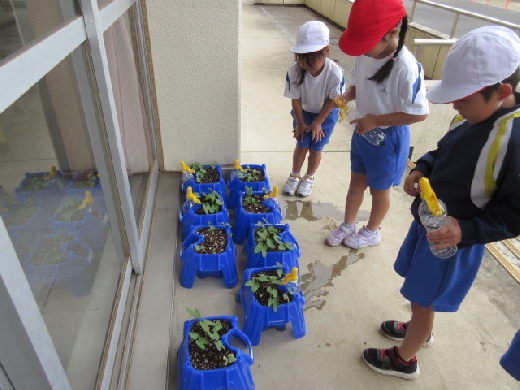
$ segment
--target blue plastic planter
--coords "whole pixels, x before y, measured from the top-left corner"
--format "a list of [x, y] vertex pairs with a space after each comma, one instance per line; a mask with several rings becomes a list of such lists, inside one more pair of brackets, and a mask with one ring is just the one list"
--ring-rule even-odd
[[242, 164], [241, 167], [246, 169], [247, 167], [262, 170], [264, 174], [264, 180], [260, 182], [245, 182], [240, 179], [238, 170], [231, 171], [230, 177], [228, 181], [229, 197], [228, 202], [228, 208], [233, 209], [240, 205], [239, 197], [242, 192], [246, 190], [245, 188], [248, 187], [252, 188], [253, 191], [261, 191], [265, 190], [269, 191], [271, 190], [269, 182], [266, 171], [266, 167], [264, 164], [260, 165], [248, 164]]
[[[207, 317], [202, 319], [228, 321], [231, 322], [233, 328], [221, 338], [225, 347], [235, 353], [237, 360], [230, 366], [223, 368], [211, 370], [200, 370], [196, 369], [191, 365], [188, 346], [189, 342], [189, 335], [192, 325], [201, 320], [197, 319], [189, 320], [184, 323], [182, 342], [178, 350], [179, 390], [209, 390], [224, 389], [247, 390], [255, 390], [255, 385], [252, 376], [250, 368], [254, 361], [252, 348], [249, 340], [245, 334], [239, 329], [237, 317], [233, 316], [222, 316], [218, 317]], [[231, 345], [231, 336], [239, 339], [248, 347], [249, 355], [244, 352], [240, 349], [236, 348]]]
[[[91, 265], [93, 254], [90, 248], [79, 242], [74, 234], [52, 234], [41, 237], [36, 243], [28, 260], [23, 263], [23, 267], [25, 271], [30, 285], [37, 300], [41, 300], [56, 283], [64, 283], [79, 296], [83, 296], [90, 293], [93, 282], [92, 276], [88, 273], [88, 269]], [[59, 255], [63, 257], [60, 259], [49, 257], [45, 260], [39, 260], [45, 252], [45, 245], [50, 240], [62, 238], [65, 242], [60, 247]]]
[[[274, 224], [278, 224], [283, 220], [282, 212], [277, 200], [273, 198], [264, 199], [263, 204], [267, 207], [271, 209], [271, 211], [266, 213], [247, 213], [242, 206], [242, 199], [246, 192], [241, 192], [239, 195], [239, 206], [235, 209], [234, 214], [233, 235], [233, 239], [236, 244], [243, 244], [249, 233], [250, 226], [260, 222]], [[264, 191], [253, 191], [252, 195], [265, 195]]]
[[221, 194], [222, 198], [226, 205], [228, 204], [227, 193], [227, 189], [225, 181], [223, 177], [221, 165], [203, 165], [203, 168], [212, 168], [216, 169], [219, 174], [220, 178], [218, 182], [210, 183], [196, 183], [194, 174], [189, 180], [182, 183], [182, 189], [183, 193], [186, 193], [187, 186], [191, 186], [194, 193], [208, 193], [214, 190]]
[[255, 230], [261, 226], [250, 225], [248, 239], [245, 247], [246, 255], [246, 268], [258, 268], [275, 266], [279, 263], [285, 265], [287, 269], [291, 269], [295, 267], [299, 269], [299, 262], [300, 252], [298, 243], [295, 238], [290, 232], [290, 226], [287, 224], [275, 224], [270, 226], [284, 230], [279, 234], [282, 241], [292, 244], [293, 248], [292, 250], [280, 251], [268, 251], [265, 257], [263, 256], [261, 252], [255, 253], [256, 242], [255, 241]]
[[191, 232], [182, 244], [179, 257], [182, 262], [182, 267], [180, 277], [180, 282], [183, 287], [188, 288], [192, 288], [196, 277], [203, 278], [210, 277], [223, 278], [226, 288], [233, 288], [238, 283], [238, 273], [236, 263], [236, 249], [231, 238], [231, 228], [228, 226], [215, 226], [216, 229], [225, 230], [228, 238], [227, 246], [224, 252], [216, 254], [200, 254], [195, 251], [195, 246], [204, 243], [203, 236], [195, 232], [200, 228], [204, 228], [208, 226], [195, 225], [191, 227]]
[[97, 175], [97, 171], [93, 169], [89, 170], [79, 170], [75, 172], [70, 182], [67, 186], [66, 190], [69, 195], [74, 196], [85, 196], [85, 191], [91, 191], [92, 195], [97, 198], [102, 196], [101, 184], [98, 176], [95, 181], [95, 185], [91, 187], [81, 187], [81, 183], [78, 179], [82, 173], [89, 172], [95, 172]]
[[198, 225], [203, 225], [207, 226], [210, 224], [214, 226], [225, 224], [230, 224], [229, 213], [225, 205], [222, 205], [221, 211], [213, 214], [197, 214], [197, 211], [202, 208], [202, 204], [195, 204], [191, 207], [185, 207], [192, 202], [186, 201], [183, 206], [179, 214], [179, 219], [183, 226], [182, 231], [182, 242], [186, 239], [191, 230], [191, 226]]
[[49, 179], [45, 182], [48, 184], [46, 188], [38, 190], [29, 190], [25, 189], [27, 185], [33, 178], [42, 177], [49, 175], [49, 172], [30, 173], [26, 173], [26, 177], [21, 182], [19, 186], [15, 190], [16, 197], [19, 202], [26, 202], [31, 197], [35, 198], [50, 197], [58, 198], [59, 202], [60, 193], [64, 193], [66, 187], [71, 180], [71, 176], [66, 176], [59, 170], [56, 171], [56, 176]]
[[[99, 198], [95, 198], [94, 204], [88, 206], [82, 210], [82, 216], [81, 220], [75, 221], [63, 221], [59, 220], [58, 214], [67, 197], [65, 197], [57, 208], [56, 213], [49, 218], [49, 224], [53, 233], [75, 233], [78, 241], [83, 242], [95, 252], [100, 252], [104, 247], [108, 229], [108, 215], [103, 200]], [[81, 196], [74, 196], [70, 197], [76, 202], [80, 202], [84, 198], [84, 194]]]
[[[289, 303], [278, 305], [276, 313], [272, 307], [260, 305], [250, 287], [245, 285], [251, 278], [251, 274], [267, 271], [277, 270], [279, 267], [266, 267], [262, 268], [251, 268], [245, 270], [242, 285], [237, 295], [237, 300], [241, 303], [244, 315], [242, 330], [249, 338], [253, 346], [259, 345], [262, 331], [272, 328], [284, 329], [287, 323], [291, 323], [293, 328], [293, 334], [295, 338], [302, 338], [306, 333], [305, 319], [303, 313], [304, 298], [300, 291], [296, 292], [293, 296], [293, 300]], [[284, 286], [279, 286], [283, 289], [288, 289]]]
[[[50, 232], [47, 221], [42, 219], [42, 210], [41, 206], [42, 200], [37, 198], [35, 200], [31, 200], [25, 203], [10, 203], [1, 205], [4, 211], [0, 211], [0, 213], [19, 258], [22, 263], [28, 259], [35, 242], [38, 238]], [[21, 224], [16, 224], [19, 218], [16, 214], [28, 207], [34, 208], [32, 215], [28, 216], [27, 220]]]

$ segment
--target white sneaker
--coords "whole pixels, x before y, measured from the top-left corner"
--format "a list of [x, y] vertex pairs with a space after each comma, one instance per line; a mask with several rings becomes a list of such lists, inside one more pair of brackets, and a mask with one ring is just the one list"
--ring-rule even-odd
[[300, 182], [298, 187], [296, 191], [296, 194], [300, 196], [305, 197], [310, 195], [312, 191], [312, 187], [314, 186], [314, 181], [313, 179], [303, 178]]
[[296, 191], [298, 188], [300, 182], [300, 178], [296, 177], [289, 176], [284, 187], [283, 188], [282, 193], [284, 194], [291, 195], [295, 195]]
[[333, 247], [340, 245], [343, 240], [348, 236], [356, 232], [356, 223], [349, 225], [343, 222], [338, 228], [332, 231], [326, 236], [325, 241], [326, 244]]
[[381, 240], [380, 232], [381, 228], [379, 227], [375, 232], [371, 232], [365, 225], [358, 232], [348, 236], [343, 240], [343, 244], [348, 247], [355, 249], [364, 248], [370, 246], [375, 246], [380, 244]]

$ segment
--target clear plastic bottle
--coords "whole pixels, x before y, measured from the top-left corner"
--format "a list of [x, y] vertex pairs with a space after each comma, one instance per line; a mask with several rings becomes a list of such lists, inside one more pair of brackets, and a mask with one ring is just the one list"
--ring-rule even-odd
[[[367, 132], [362, 135], [366, 140], [375, 146], [378, 146], [384, 143], [386, 136], [383, 131], [383, 130], [379, 128], [374, 129]], [[358, 111], [349, 108], [347, 111], [347, 114], [351, 122], [352, 121], [361, 117]], [[354, 125], [354, 129], [355, 127], [357, 125]]]
[[384, 132], [380, 128], [376, 128], [374, 129], [369, 131], [363, 134], [363, 137], [368, 140], [367, 141], [376, 146], [378, 146], [384, 143], [386, 136]]
[[[442, 215], [438, 216], [434, 216], [430, 211], [426, 202], [422, 201], [419, 207], [419, 214], [421, 222], [428, 232], [429, 231], [436, 230], [441, 227], [447, 225], [448, 221], [445, 205], [441, 200], [438, 201], [441, 206], [443, 210]], [[435, 243], [429, 241], [430, 249], [435, 256], [439, 258], [445, 259], [450, 257], [454, 255], [457, 251], [457, 245], [444, 249], [440, 249], [432, 247]]]

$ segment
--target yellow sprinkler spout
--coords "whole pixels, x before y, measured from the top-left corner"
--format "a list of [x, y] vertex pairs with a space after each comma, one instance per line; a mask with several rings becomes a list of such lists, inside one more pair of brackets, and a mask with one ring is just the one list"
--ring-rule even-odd
[[338, 122], [342, 122], [346, 117], [346, 112], [348, 108], [348, 106], [347, 105], [343, 103], [342, 99], [337, 99], [336, 102], [337, 104], [340, 109], [339, 114], [339, 118]]
[[192, 187], [190, 186], [188, 186], [186, 190], [186, 199], [194, 203], [195, 204], [200, 203], [200, 201], [192, 191]]
[[50, 172], [45, 176], [45, 180], [47, 180], [57, 176], [57, 171], [55, 166], [53, 164], [51, 167], [51, 172]]
[[429, 179], [425, 177], [421, 177], [419, 180], [420, 196], [427, 204], [429, 209], [433, 216], [442, 216], [443, 212], [442, 208], [430, 184]]
[[280, 283], [281, 285], [285, 285], [291, 282], [297, 282], [298, 280], [298, 268], [293, 266], [289, 274], [286, 274], [284, 278]]
[[182, 172], [193, 173], [195, 172], [195, 169], [191, 169], [184, 161], [180, 161], [181, 167]]
[[245, 169], [239, 164], [239, 160], [237, 159], [235, 159], [234, 162], [234, 168], [235, 170], [239, 170], [240, 172], [244, 172], [247, 170]]
[[266, 195], [264, 195], [264, 199], [268, 199], [272, 197], [273, 198], [277, 198], [278, 196], [278, 186], [274, 186], [272, 192]]
[[85, 193], [85, 198], [82, 202], [80, 206], [79, 205], [78, 210], [84, 209], [88, 206], [86, 205], [92, 204], [94, 203], [94, 199], [93, 199], [91, 191], [88, 191], [88, 189]]

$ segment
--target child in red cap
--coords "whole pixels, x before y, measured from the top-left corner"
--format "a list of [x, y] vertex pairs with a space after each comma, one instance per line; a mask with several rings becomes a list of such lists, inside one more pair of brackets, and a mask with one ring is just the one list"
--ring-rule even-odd
[[[425, 97], [424, 76], [422, 67], [404, 45], [405, 36], [407, 31], [407, 20], [406, 11], [401, 0], [356, 0], [352, 7], [346, 29], [339, 39], [339, 48], [348, 55], [357, 56], [351, 78], [351, 85], [344, 95], [336, 97], [345, 104], [355, 99], [360, 118], [350, 122], [356, 126], [351, 140], [351, 179], [346, 199], [344, 222], [326, 236], [325, 243], [332, 247], [342, 244], [351, 248], [360, 248], [377, 245], [381, 242], [380, 226], [390, 206], [390, 188], [399, 184], [406, 167], [410, 144], [409, 124], [425, 120], [429, 111], [428, 103]], [[356, 232], [356, 217], [363, 200], [366, 188], [370, 188], [372, 199], [372, 208], [367, 224]], [[375, 129], [380, 129], [385, 135], [385, 141], [376, 147], [362, 135]]]
[[[333, 100], [335, 96], [344, 92], [344, 84], [343, 69], [328, 57], [330, 49], [329, 44], [329, 30], [325, 23], [318, 21], [308, 21], [298, 29], [295, 45], [289, 49], [295, 54], [295, 60], [287, 71], [284, 96], [291, 99], [293, 123], [293, 136], [296, 140], [296, 146], [293, 155], [292, 171], [281, 192], [288, 195], [309, 196], [314, 185], [314, 176], [320, 164], [323, 147], [327, 144], [339, 117], [338, 111]], [[307, 171], [303, 178], [299, 174], [307, 156]]]

